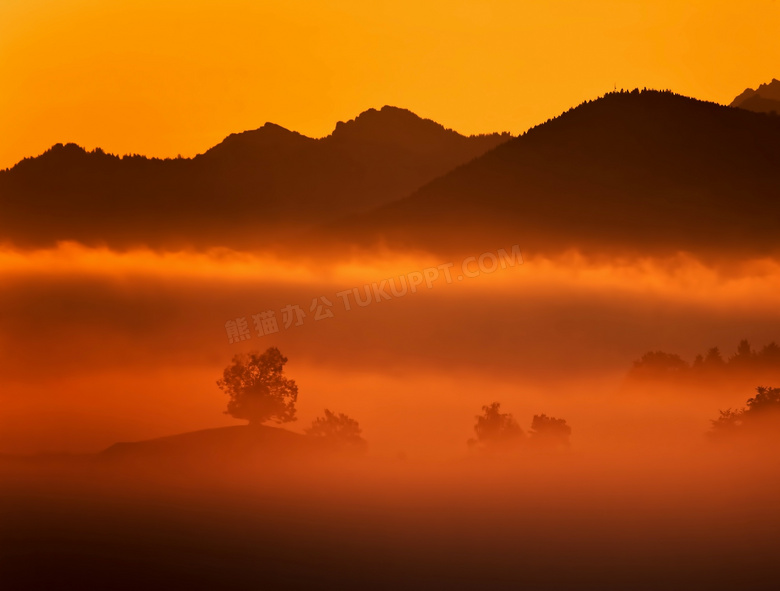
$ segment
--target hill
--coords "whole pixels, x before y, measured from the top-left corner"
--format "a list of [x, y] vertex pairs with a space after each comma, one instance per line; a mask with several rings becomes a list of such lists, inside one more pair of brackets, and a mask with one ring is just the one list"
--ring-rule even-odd
[[204, 465], [210, 462], [222, 463], [260, 457], [284, 459], [294, 455], [313, 453], [324, 446], [316, 439], [280, 428], [261, 426], [238, 425], [226, 427], [207, 429], [143, 441], [116, 443], [97, 455], [102, 460], [149, 463], [172, 461]]
[[255, 130], [233, 135], [193, 159], [152, 159], [135, 155], [119, 157], [96, 150], [90, 153], [74, 144], [58, 144], [39, 157], [26, 159], [0, 174], [0, 242], [8, 241], [21, 246], [48, 246], [61, 239], [123, 248], [136, 245], [175, 248], [186, 246], [247, 248], [268, 244], [319, 223], [400, 199], [424, 184], [509, 139], [508, 134], [466, 137], [403, 109], [385, 107], [378, 111], [372, 108], [351, 121], [338, 124], [331, 136], [313, 139], [269, 123]]
[[777, 189], [780, 184], [780, 119], [692, 99], [667, 92], [637, 90], [610, 94], [585, 103], [537, 127], [423, 187], [407, 198], [324, 227], [316, 240], [346, 241], [366, 245], [382, 242], [399, 246], [472, 253], [518, 243], [525, 252], [554, 252], [573, 247], [622, 252], [729, 251], [770, 252], [780, 245], [775, 228], [780, 211]]

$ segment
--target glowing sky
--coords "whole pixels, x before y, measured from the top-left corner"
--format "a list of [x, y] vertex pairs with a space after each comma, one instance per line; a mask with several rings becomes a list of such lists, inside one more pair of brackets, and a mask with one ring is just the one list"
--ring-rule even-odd
[[195, 155], [233, 132], [258, 127], [268, 120], [315, 137], [330, 133], [336, 121], [349, 119], [368, 108], [390, 104], [402, 106], [465, 133], [506, 130], [516, 133], [617, 86], [666, 88], [709, 100], [728, 102], [743, 89], [778, 77], [780, 10], [777, 0], [742, 2], [657, 0], [632, 2], [614, 0], [523, 2], [515, 0], [471, 1], [288, 1], [284, 2], [177, 0], [4, 0], [0, 5], [0, 167], [10, 166], [23, 157], [38, 154], [55, 143], [73, 141], [91, 149], [98, 145], [111, 152], [162, 156]]

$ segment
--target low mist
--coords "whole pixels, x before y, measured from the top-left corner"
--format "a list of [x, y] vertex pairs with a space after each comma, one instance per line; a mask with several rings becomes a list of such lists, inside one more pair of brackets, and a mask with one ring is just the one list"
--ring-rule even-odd
[[[347, 588], [396, 588], [404, 582], [450, 581], [453, 588], [477, 588], [487, 579], [496, 588], [656, 588], [670, 579], [692, 587], [729, 588], [751, 581], [755, 589], [769, 572], [769, 541], [779, 523], [773, 507], [780, 482], [772, 452], [778, 444], [776, 430], [757, 437], [715, 438], [711, 432], [721, 410], [742, 408], [758, 386], [773, 386], [774, 369], [695, 374], [695, 356], [719, 346], [726, 366], [743, 338], [757, 351], [780, 336], [777, 290], [780, 265], [769, 258], [716, 266], [690, 256], [600, 260], [572, 252], [554, 259], [524, 254], [502, 268], [499, 252], [512, 253], [512, 245], [499, 246], [485, 258], [442, 260], [418, 253], [337, 260], [285, 260], [236, 252], [193, 253], [117, 252], [65, 244], [48, 251], [4, 251], [0, 258], [7, 281], [0, 296], [2, 370], [0, 442], [5, 573], [28, 580], [32, 589], [54, 584], [54, 575], [29, 570], [42, 558], [70, 582], [128, 569], [127, 578], [111, 589], [166, 588], [166, 581], [188, 579], [190, 588], [292, 588], [317, 581]], [[241, 443], [253, 427], [226, 414], [227, 398], [216, 383], [235, 355], [274, 347], [288, 358], [284, 371], [298, 386], [295, 422], [262, 426], [269, 443], [251, 451]], [[310, 449], [308, 428], [327, 408], [358, 421], [366, 446], [358, 453]], [[513, 427], [511, 445], [496, 446], [480, 438], [477, 419], [495, 402]], [[642, 355], [656, 351], [681, 358], [683, 374], [647, 373]], [[549, 447], [534, 435], [539, 415], [566, 424], [565, 438]], [[420, 275], [416, 289], [389, 298], [373, 290], [384, 280], [410, 277]], [[272, 310], [277, 329], [260, 336], [253, 317]], [[101, 553], [94, 565], [83, 564], [86, 554], [67, 550], [74, 544]], [[284, 318], [283, 308], [297, 304], [305, 316]]]

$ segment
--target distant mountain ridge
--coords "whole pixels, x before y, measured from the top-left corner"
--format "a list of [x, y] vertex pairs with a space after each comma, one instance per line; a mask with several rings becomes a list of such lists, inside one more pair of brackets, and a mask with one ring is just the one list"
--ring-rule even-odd
[[207, 152], [192, 159], [159, 160], [88, 153], [74, 145], [60, 146], [0, 174], [0, 238], [22, 245], [42, 245], [65, 239], [123, 247], [135, 245], [250, 248], [279, 243], [294, 252], [314, 253], [329, 248], [388, 246], [436, 251], [481, 251], [518, 244], [527, 252], [557, 252], [571, 248], [640, 253], [706, 252], [763, 254], [780, 252], [775, 225], [780, 216], [780, 118], [710, 103], [664, 91], [636, 90], [590, 100], [510, 140], [506, 134], [466, 137], [400, 108], [369, 110], [318, 140], [272, 125], [230, 136]]
[[633, 252], [777, 252], [780, 248], [775, 225], [780, 216], [780, 119], [705, 102], [664, 91], [611, 93], [595, 101], [589, 101], [537, 127], [423, 187], [409, 197], [326, 227], [319, 241], [348, 241], [365, 245], [379, 243], [402, 247], [478, 252], [518, 243], [527, 252], [557, 252], [570, 248]]
[[769, 84], [762, 84], [755, 90], [748, 88], [735, 98], [729, 106], [736, 107], [757, 112], [780, 114], [780, 80], [774, 79]]
[[403, 109], [386, 106], [380, 110], [370, 109], [351, 121], [338, 124], [331, 135], [316, 140], [271, 123], [251, 131], [230, 135], [218, 145], [191, 159], [152, 159], [134, 155], [120, 158], [97, 150], [90, 153], [73, 144], [58, 144], [40, 156], [24, 160], [0, 174], [0, 240], [24, 246], [44, 246], [64, 239], [123, 248], [138, 245], [172, 248], [185, 246], [250, 248], [287, 237], [317, 223], [364, 210], [404, 197], [424, 184], [511, 138], [508, 133], [466, 137]]

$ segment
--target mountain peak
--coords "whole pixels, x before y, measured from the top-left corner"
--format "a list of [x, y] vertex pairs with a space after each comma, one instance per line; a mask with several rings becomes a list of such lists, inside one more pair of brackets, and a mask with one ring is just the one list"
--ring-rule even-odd
[[558, 253], [573, 248], [596, 252], [700, 253], [735, 252], [767, 253], [766, 239], [780, 208], [774, 197], [780, 173], [780, 155], [777, 151], [780, 120], [679, 95], [672, 91], [635, 91], [612, 93], [580, 105], [536, 127], [418, 189], [414, 194], [333, 226], [336, 238], [366, 245], [425, 249], [444, 254], [474, 252], [521, 240], [541, 253]]
[[756, 92], [762, 93], [763, 92], [780, 92], [780, 80], [773, 78], [770, 83], [761, 84]]
[[739, 95], [728, 106], [741, 108], [757, 112], [766, 112], [764, 113], [776, 112], [780, 113], [780, 80], [773, 78], [771, 82], [759, 85], [757, 89], [748, 88]]
[[336, 139], [357, 139], [374, 140], [378, 137], [393, 140], [417, 136], [427, 136], [440, 135], [461, 136], [457, 132], [446, 128], [442, 125], [431, 120], [422, 118], [409, 110], [388, 105], [384, 105], [381, 109], [371, 108], [361, 113], [354, 119], [345, 122], [339, 121], [330, 137]]
[[21, 169], [31, 170], [43, 166], [53, 166], [57, 168], [65, 168], [89, 161], [93, 161], [101, 159], [115, 159], [116, 157], [103, 151], [101, 148], [96, 148], [90, 152], [77, 144], [71, 142], [66, 144], [60, 143], [55, 144], [37, 157], [29, 157], [25, 158], [6, 170]]
[[258, 150], [262, 151], [293, 148], [305, 143], [315, 141], [308, 137], [271, 122], [266, 122], [259, 128], [242, 132], [230, 134], [220, 143], [206, 151], [202, 156], [212, 156], [217, 154], [232, 155], [239, 153], [254, 153]]

